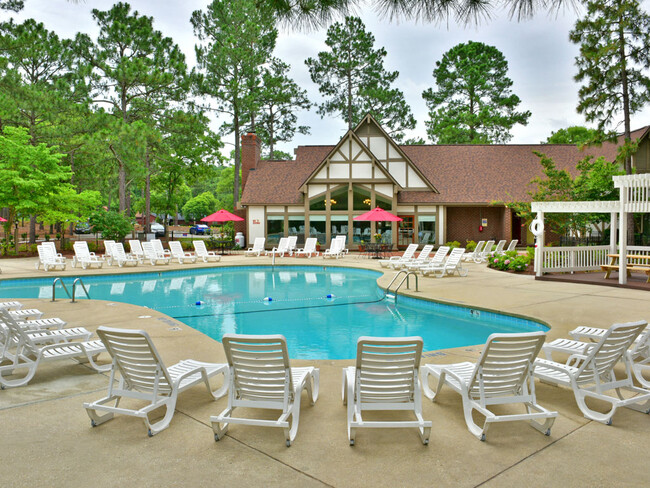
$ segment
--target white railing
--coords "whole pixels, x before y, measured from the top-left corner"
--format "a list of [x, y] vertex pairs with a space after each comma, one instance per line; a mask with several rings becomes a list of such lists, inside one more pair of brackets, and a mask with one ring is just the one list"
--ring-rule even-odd
[[553, 272], [567, 272], [580, 271], [599, 270], [601, 265], [608, 264], [609, 260], [607, 255], [610, 251], [610, 246], [581, 246], [577, 247], [547, 247], [543, 248], [542, 273]]
[[[542, 273], [553, 272], [566, 272], [600, 270], [601, 265], [609, 264], [610, 261], [608, 257], [610, 250], [610, 246], [579, 246], [577, 247], [547, 247], [543, 248]], [[650, 255], [650, 247], [644, 246], [628, 246], [627, 251], [628, 255]], [[628, 264], [635, 264], [635, 259], [630, 259]], [[645, 261], [639, 264], [646, 263]]]

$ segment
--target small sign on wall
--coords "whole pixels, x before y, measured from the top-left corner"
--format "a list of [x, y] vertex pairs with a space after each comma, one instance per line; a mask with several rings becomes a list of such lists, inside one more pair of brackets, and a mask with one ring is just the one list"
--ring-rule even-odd
[[483, 227], [487, 227], [488, 225], [488, 219], [486, 218], [482, 218], [481, 226]]
[[256, 225], [259, 225], [260, 224], [260, 220], [258, 219], [253, 219], [253, 222], [252, 223]]

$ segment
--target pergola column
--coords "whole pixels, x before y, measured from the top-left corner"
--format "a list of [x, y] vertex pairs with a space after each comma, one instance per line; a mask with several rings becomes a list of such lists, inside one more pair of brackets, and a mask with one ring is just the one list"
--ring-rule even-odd
[[610, 254], [615, 254], [617, 251], [617, 240], [618, 218], [618, 212], [611, 212], [610, 217]]
[[619, 284], [627, 284], [627, 226], [628, 228], [626, 207], [627, 199], [627, 193], [626, 188], [620, 188], [620, 210], [619, 214], [620, 216], [619, 247], [618, 251], [619, 255]]
[[531, 224], [531, 226], [535, 226], [537, 221], [541, 222], [540, 231], [536, 232], [532, 227], [531, 231], [535, 236], [535, 248], [534, 267], [536, 276], [541, 277], [542, 273], [543, 256], [545, 241], [544, 236], [545, 232], [544, 227], [544, 212], [538, 212], [535, 218]]

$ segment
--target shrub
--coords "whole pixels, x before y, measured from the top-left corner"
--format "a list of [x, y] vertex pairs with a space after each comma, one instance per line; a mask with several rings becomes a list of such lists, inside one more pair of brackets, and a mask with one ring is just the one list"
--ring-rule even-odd
[[34, 244], [29, 245], [29, 251], [33, 253], [36, 253], [37, 251], [37, 244], [34, 243]]
[[98, 248], [98, 244], [96, 242], [88, 241], [88, 247], [90, 252], [97, 252]]
[[466, 240], [466, 244], [465, 248], [467, 252], [473, 252], [475, 249], [477, 244], [475, 241], [471, 240], [467, 241]]
[[49, 242], [50, 239], [50, 235], [48, 234], [44, 234], [44, 237], [45, 241]]
[[506, 271], [507, 270], [511, 270], [517, 272], [522, 272], [526, 270], [531, 261], [530, 254], [519, 256], [516, 251], [509, 251], [503, 254], [489, 258], [488, 263], [488, 267], [495, 269]]
[[28, 248], [29, 247], [25, 244], [23, 244], [19, 246], [19, 252], [27, 252]]
[[89, 220], [94, 232], [101, 232], [103, 238], [120, 242], [124, 240], [125, 236], [131, 232], [133, 228], [133, 223], [128, 217], [121, 213], [112, 211], [99, 210], [92, 215]]
[[445, 243], [445, 247], [446, 246], [450, 247], [450, 250], [461, 247], [461, 245], [459, 241], [453, 241]]

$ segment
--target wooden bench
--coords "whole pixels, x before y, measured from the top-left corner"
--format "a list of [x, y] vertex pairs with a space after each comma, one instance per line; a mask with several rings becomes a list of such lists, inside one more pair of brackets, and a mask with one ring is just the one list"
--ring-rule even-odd
[[[632, 264], [627, 264], [627, 273], [628, 277], [630, 276], [632, 271], [636, 272], [645, 273], [648, 277], [647, 282], [650, 283], [650, 267], [646, 265]], [[604, 279], [608, 279], [612, 271], [619, 271], [619, 265], [614, 265], [610, 264], [608, 265], [601, 265], [601, 270], [606, 272]]]

